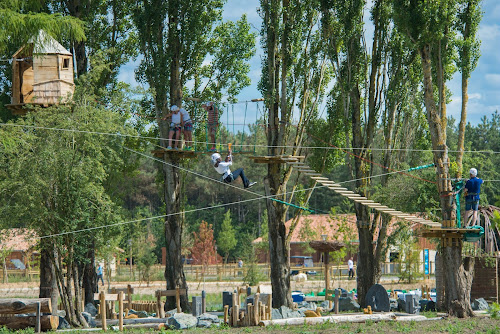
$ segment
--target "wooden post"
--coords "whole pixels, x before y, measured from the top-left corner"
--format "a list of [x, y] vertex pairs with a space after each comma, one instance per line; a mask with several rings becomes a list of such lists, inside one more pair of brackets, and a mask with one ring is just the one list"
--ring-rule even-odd
[[231, 322], [233, 327], [235, 327], [237, 326], [238, 318], [238, 313], [239, 311], [237, 307], [237, 292], [236, 290], [233, 294], [232, 311], [231, 309], [232, 322]]
[[[324, 261], [325, 267], [325, 292], [326, 290], [325, 296], [330, 288], [330, 281], [329, 262], [329, 253], [327, 252], [323, 252]], [[332, 306], [332, 302], [333, 301], [329, 300], [329, 307], [331, 310]]]
[[269, 303], [268, 308], [269, 306], [268, 313], [268, 319], [271, 320], [272, 318], [272, 294], [269, 294], [268, 303]]
[[180, 304], [180, 290], [179, 286], [176, 286], [176, 299], [177, 313], [181, 313], [182, 312]]
[[118, 315], [119, 323], [119, 330], [122, 331], [123, 331], [123, 314], [124, 304], [123, 302], [124, 298], [124, 294], [121, 290], [118, 294], [119, 313]]
[[160, 309], [161, 311], [161, 296], [159, 292], [161, 291], [157, 290], [155, 292], [156, 297], [156, 301], [157, 317], [159, 318], [163, 317], [161, 315]]
[[206, 294], [205, 290], [202, 290], [202, 313], [206, 313]]
[[132, 309], [132, 288], [130, 284], [128, 284], [127, 287], [127, 296], [128, 306], [129, 310]]
[[102, 327], [103, 331], [105, 331], [107, 330], [106, 317], [106, 305], [105, 294], [103, 291], [99, 294], [100, 304], [100, 310], [102, 323]]
[[340, 291], [341, 290], [337, 289], [335, 291], [334, 305], [335, 309], [335, 314], [339, 314], [339, 303]]
[[253, 323], [256, 327], [259, 323], [260, 317], [259, 318], [260, 309], [259, 305], [260, 301], [260, 294], [258, 293], [257, 292], [254, 296], [254, 304], [253, 302], [254, 308], [254, 312]]
[[229, 307], [229, 306], [230, 305], [225, 305], [224, 308], [224, 323], [227, 324], [228, 324]]
[[36, 316], [35, 331], [36, 333], [40, 333], [41, 331], [41, 306], [40, 302], [37, 302], [36, 307]]

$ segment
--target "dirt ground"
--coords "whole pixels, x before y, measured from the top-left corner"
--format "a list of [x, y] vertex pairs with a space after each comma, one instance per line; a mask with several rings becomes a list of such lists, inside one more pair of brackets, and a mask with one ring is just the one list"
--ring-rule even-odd
[[[16, 297], [21, 298], [34, 298], [38, 297], [38, 282], [32, 282], [10, 283], [0, 283], [0, 298], [11, 298]], [[224, 291], [232, 291], [236, 288], [244, 285], [243, 282], [234, 281], [228, 282], [224, 281], [220, 282], [191, 282], [188, 282], [188, 290], [190, 295], [199, 295], [203, 289], [208, 293], [221, 293]], [[111, 282], [110, 287], [120, 288], [125, 287], [130, 283], [134, 288], [135, 294], [148, 295], [154, 295], [155, 290], [167, 288], [164, 281], [154, 281], [148, 286], [143, 282]], [[412, 284], [400, 283], [394, 280], [383, 279], [381, 283], [386, 289], [412, 289], [419, 288], [423, 285], [427, 285], [434, 288], [434, 279], [427, 280]], [[322, 291], [324, 288], [324, 281], [314, 280], [310, 280], [305, 282], [291, 282], [292, 291], [301, 291], [305, 293]], [[347, 290], [356, 289], [356, 280], [346, 280], [334, 281], [331, 288], [341, 287]], [[262, 282], [261, 286], [266, 290], [262, 292], [271, 292], [270, 282]]]

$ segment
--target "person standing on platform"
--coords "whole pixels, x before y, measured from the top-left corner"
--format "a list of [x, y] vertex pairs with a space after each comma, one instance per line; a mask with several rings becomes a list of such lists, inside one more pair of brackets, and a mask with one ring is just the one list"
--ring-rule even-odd
[[[477, 215], [478, 207], [480, 196], [479, 197], [481, 184], [483, 183], [483, 180], [477, 177], [477, 169], [471, 168], [469, 173], [470, 175], [470, 179], [466, 181], [464, 195], [465, 195], [466, 209], [465, 223], [468, 225], [465, 226], [472, 226], [476, 224], [477, 220]], [[473, 215], [473, 219], [469, 225], [468, 221], [472, 211]]]
[[185, 150], [191, 150], [192, 148], [192, 132], [193, 126], [192, 121], [189, 114], [185, 108], [180, 108], [180, 112], [182, 120], [182, 125], [185, 144]]
[[[172, 113], [168, 115], [164, 116], [167, 117], [171, 116], [171, 120], [169, 136], [169, 145], [167, 148], [168, 150], [180, 148], [181, 144], [181, 132], [182, 116], [180, 112], [179, 113], [180, 108], [176, 105], [172, 105], [170, 109]], [[172, 142], [175, 134], [175, 142], [172, 146]]]
[[211, 151], [215, 151], [216, 149], [216, 135], [218, 124], [218, 117], [219, 119], [218, 110], [217, 108], [214, 104], [214, 102], [207, 102], [202, 104], [203, 108], [207, 111], [208, 132], [210, 140], [210, 145], [212, 145], [210, 149]]

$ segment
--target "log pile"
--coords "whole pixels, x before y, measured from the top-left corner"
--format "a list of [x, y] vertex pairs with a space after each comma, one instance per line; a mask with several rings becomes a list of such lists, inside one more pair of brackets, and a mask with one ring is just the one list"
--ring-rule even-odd
[[[30, 327], [34, 327], [36, 332], [58, 329], [59, 321], [59, 317], [51, 315], [42, 315], [42, 313], [51, 313], [52, 310], [50, 298], [40, 298], [38, 299], [0, 299], [0, 327], [5, 326], [9, 329], [15, 330], [24, 329]], [[31, 315], [27, 316], [23, 314], [36, 313], [35, 317]]]
[[240, 327], [257, 326], [260, 322], [272, 319], [272, 295], [266, 295], [265, 300], [261, 300], [260, 292], [254, 295], [254, 302], [246, 304], [246, 309], [240, 309], [239, 293], [235, 292], [233, 296], [232, 306], [229, 310], [229, 305], [224, 306], [224, 322], [233, 327]]

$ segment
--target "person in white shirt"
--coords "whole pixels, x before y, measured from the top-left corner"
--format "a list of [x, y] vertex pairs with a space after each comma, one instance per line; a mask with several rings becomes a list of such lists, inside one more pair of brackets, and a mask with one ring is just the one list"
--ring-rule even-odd
[[[166, 148], [170, 150], [173, 149], [171, 148], [176, 149], [180, 148], [181, 144], [180, 133], [181, 133], [182, 123], [183, 122], [181, 113], [179, 112], [180, 108], [176, 105], [172, 105], [170, 109], [172, 113], [168, 115], [164, 116], [167, 117], [171, 116], [171, 121], [169, 135], [169, 146]], [[175, 133], [175, 142], [173, 146], [172, 145], [173, 137]]]
[[250, 182], [244, 173], [243, 168], [239, 168], [232, 173], [229, 167], [232, 165], [232, 160], [231, 151], [229, 151], [229, 154], [223, 162], [221, 159], [221, 154], [217, 153], [212, 154], [211, 158], [213, 166], [218, 173], [222, 175], [222, 179], [225, 183], [229, 183], [235, 180], [240, 176], [242, 181], [245, 188], [250, 188], [258, 182]]
[[185, 150], [191, 150], [192, 142], [192, 130], [193, 126], [192, 121], [189, 114], [185, 108], [180, 108], [180, 113], [182, 117], [182, 122], [183, 132], [185, 144]]
[[348, 264], [349, 274], [348, 272], [349, 278], [348, 276], [349, 280], [351, 277], [354, 278], [353, 260], [353, 258], [352, 257], [348, 260]]

